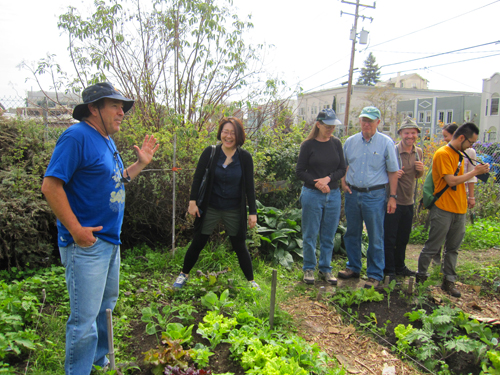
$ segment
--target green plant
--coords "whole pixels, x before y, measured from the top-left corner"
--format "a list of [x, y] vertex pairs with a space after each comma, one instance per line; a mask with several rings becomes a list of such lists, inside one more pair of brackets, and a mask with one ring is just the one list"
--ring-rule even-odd
[[388, 309], [390, 309], [390, 295], [391, 293], [394, 289], [396, 285], [396, 280], [392, 280], [388, 285], [387, 287], [384, 287], [384, 291], [386, 292], [387, 299]]
[[427, 241], [428, 237], [429, 230], [428, 226], [427, 228], [423, 225], [419, 225], [415, 227], [411, 230], [409, 242], [411, 244], [423, 244]]
[[227, 336], [236, 325], [237, 323], [236, 319], [232, 318], [227, 318], [219, 314], [215, 311], [209, 311], [203, 319], [203, 323], [199, 324], [197, 332], [203, 337], [209, 340], [211, 345], [210, 348], [213, 349], [224, 339], [228, 337]]
[[373, 288], [370, 289], [362, 288], [350, 291], [352, 290], [347, 290], [339, 289], [336, 294], [332, 296], [332, 301], [337, 303], [341, 306], [350, 306], [355, 303], [359, 306], [362, 302], [381, 301], [384, 299], [382, 294], [378, 292]]
[[201, 298], [202, 305], [214, 311], [220, 311], [223, 309], [234, 306], [234, 302], [228, 299], [229, 295], [229, 289], [225, 289], [221, 294], [219, 299], [216, 294], [212, 292], [208, 292], [206, 295]]
[[195, 325], [185, 326], [180, 323], [168, 323], [164, 332], [162, 332], [162, 340], [167, 338], [173, 341], [178, 341], [182, 344], [189, 344], [192, 340], [192, 330]]
[[494, 220], [488, 219], [476, 219], [473, 224], [467, 225], [462, 247], [465, 249], [488, 249], [500, 244], [500, 229], [498, 225], [498, 219]]
[[482, 363], [482, 370], [481, 374], [489, 374], [500, 375], [500, 352], [498, 351], [488, 351], [487, 355], [492, 365], [491, 367], [488, 367], [486, 363]]
[[0, 115], [0, 220], [1, 224], [0, 229], [0, 259], [2, 259], [2, 268], [10, 269], [12, 267], [23, 268], [27, 266], [38, 267], [46, 265], [53, 261], [52, 253], [53, 247], [51, 234], [55, 231], [54, 216], [49, 206], [40, 193], [42, 178], [49, 161], [54, 144], [45, 138], [44, 125], [18, 120], [7, 120]]
[[177, 309], [177, 314], [178, 318], [187, 324], [191, 323], [195, 320], [194, 316], [192, 314], [196, 313], [198, 312], [194, 306], [190, 304], [181, 304], [176, 307]]
[[192, 359], [200, 368], [204, 368], [208, 365], [209, 361], [209, 357], [213, 355], [214, 353], [210, 351], [210, 349], [204, 345], [200, 343], [197, 343], [194, 348], [193, 347], [190, 351], [190, 356]]
[[265, 252], [272, 260], [288, 269], [292, 266], [293, 262], [292, 252], [302, 258], [302, 239], [300, 223], [301, 219], [301, 210], [294, 209], [283, 211], [273, 207], [264, 207], [261, 203], [257, 201], [257, 212], [258, 216], [257, 231], [259, 233], [261, 242]]
[[153, 335], [158, 331], [157, 326], [159, 326], [161, 330], [165, 330], [167, 328], [167, 324], [171, 321], [173, 317], [171, 315], [174, 310], [176, 309], [171, 306], [167, 305], [163, 307], [162, 311], [164, 315], [161, 314], [156, 304], [152, 303], [151, 305], [142, 309], [142, 315], [141, 320], [147, 323], [146, 328], [146, 333], [149, 335]]

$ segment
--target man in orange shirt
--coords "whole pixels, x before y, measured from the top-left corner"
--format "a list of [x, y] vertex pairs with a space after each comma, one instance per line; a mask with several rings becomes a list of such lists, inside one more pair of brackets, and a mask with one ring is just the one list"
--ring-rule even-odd
[[450, 186], [435, 203], [430, 212], [430, 227], [429, 236], [419, 257], [418, 263], [417, 282], [423, 283], [428, 277], [427, 270], [433, 257], [445, 242], [445, 250], [442, 270], [444, 275], [442, 289], [452, 296], [460, 298], [461, 294], [455, 285], [456, 276], [455, 272], [459, 248], [465, 235], [465, 223], [467, 208], [467, 197], [464, 183], [475, 176], [489, 172], [489, 164], [477, 164], [472, 171], [464, 174], [463, 159], [459, 154], [474, 144], [478, 137], [479, 130], [474, 123], [465, 123], [455, 132], [451, 141], [446, 145], [437, 150], [433, 157], [432, 172], [434, 184], [434, 193], [441, 191], [446, 185]]

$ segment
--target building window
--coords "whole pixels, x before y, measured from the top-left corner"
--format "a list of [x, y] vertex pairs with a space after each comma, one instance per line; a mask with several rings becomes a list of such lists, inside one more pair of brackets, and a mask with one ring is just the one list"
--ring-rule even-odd
[[417, 88], [417, 84], [416, 83], [412, 83], [412, 88], [416, 89]]
[[423, 111], [419, 111], [418, 114], [418, 122], [423, 123], [424, 121], [424, 113]]
[[339, 109], [339, 113], [344, 113], [345, 111], [345, 105], [346, 107], [345, 103], [340, 103]]
[[404, 84], [401, 80], [400, 84], [400, 88], [404, 88]]
[[442, 123], [444, 123], [445, 113], [444, 111], [438, 111], [438, 121]]
[[493, 125], [487, 132], [487, 137], [486, 141], [489, 142], [495, 142], [496, 140], [496, 136], [497, 130]]
[[305, 114], [305, 108], [301, 107], [300, 109], [299, 107], [298, 115], [300, 116], [304, 116]]
[[[499, 114], [499, 102], [500, 98], [498, 97], [492, 97], [491, 100], [491, 107], [490, 114], [491, 116], [495, 116]], [[498, 94], [494, 94], [494, 96], [498, 96]]]
[[446, 123], [449, 124], [453, 122], [453, 112], [454, 111], [450, 110], [446, 112]]
[[486, 107], [485, 116], [488, 116], [488, 109], [489, 99], [486, 99]]
[[431, 111], [425, 111], [425, 121], [426, 123], [430, 123], [431, 121]]
[[413, 112], [412, 111], [408, 111], [407, 114], [408, 117], [413, 118]]
[[470, 122], [471, 120], [471, 110], [466, 110], [464, 113], [464, 122]]

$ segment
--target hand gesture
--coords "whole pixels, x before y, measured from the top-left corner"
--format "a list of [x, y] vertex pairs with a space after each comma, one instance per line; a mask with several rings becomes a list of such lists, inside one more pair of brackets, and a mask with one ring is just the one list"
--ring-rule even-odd
[[138, 160], [140, 164], [145, 165], [150, 163], [155, 153], [159, 149], [159, 144], [156, 144], [157, 140], [153, 135], [146, 135], [141, 148], [136, 145], [133, 146], [137, 154]]

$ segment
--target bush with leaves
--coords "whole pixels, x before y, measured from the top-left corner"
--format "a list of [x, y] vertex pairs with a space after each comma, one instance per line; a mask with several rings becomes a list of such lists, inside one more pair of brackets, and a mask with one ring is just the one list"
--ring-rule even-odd
[[0, 117], [0, 252], [1, 268], [22, 267], [28, 264], [32, 267], [50, 264], [53, 259], [53, 253], [55, 249], [55, 217], [42, 195], [41, 190], [42, 180], [54, 146], [54, 142], [46, 139], [49, 135], [54, 140], [62, 130], [45, 129], [43, 125], [32, 122], [24, 122], [20, 120], [10, 120]]

